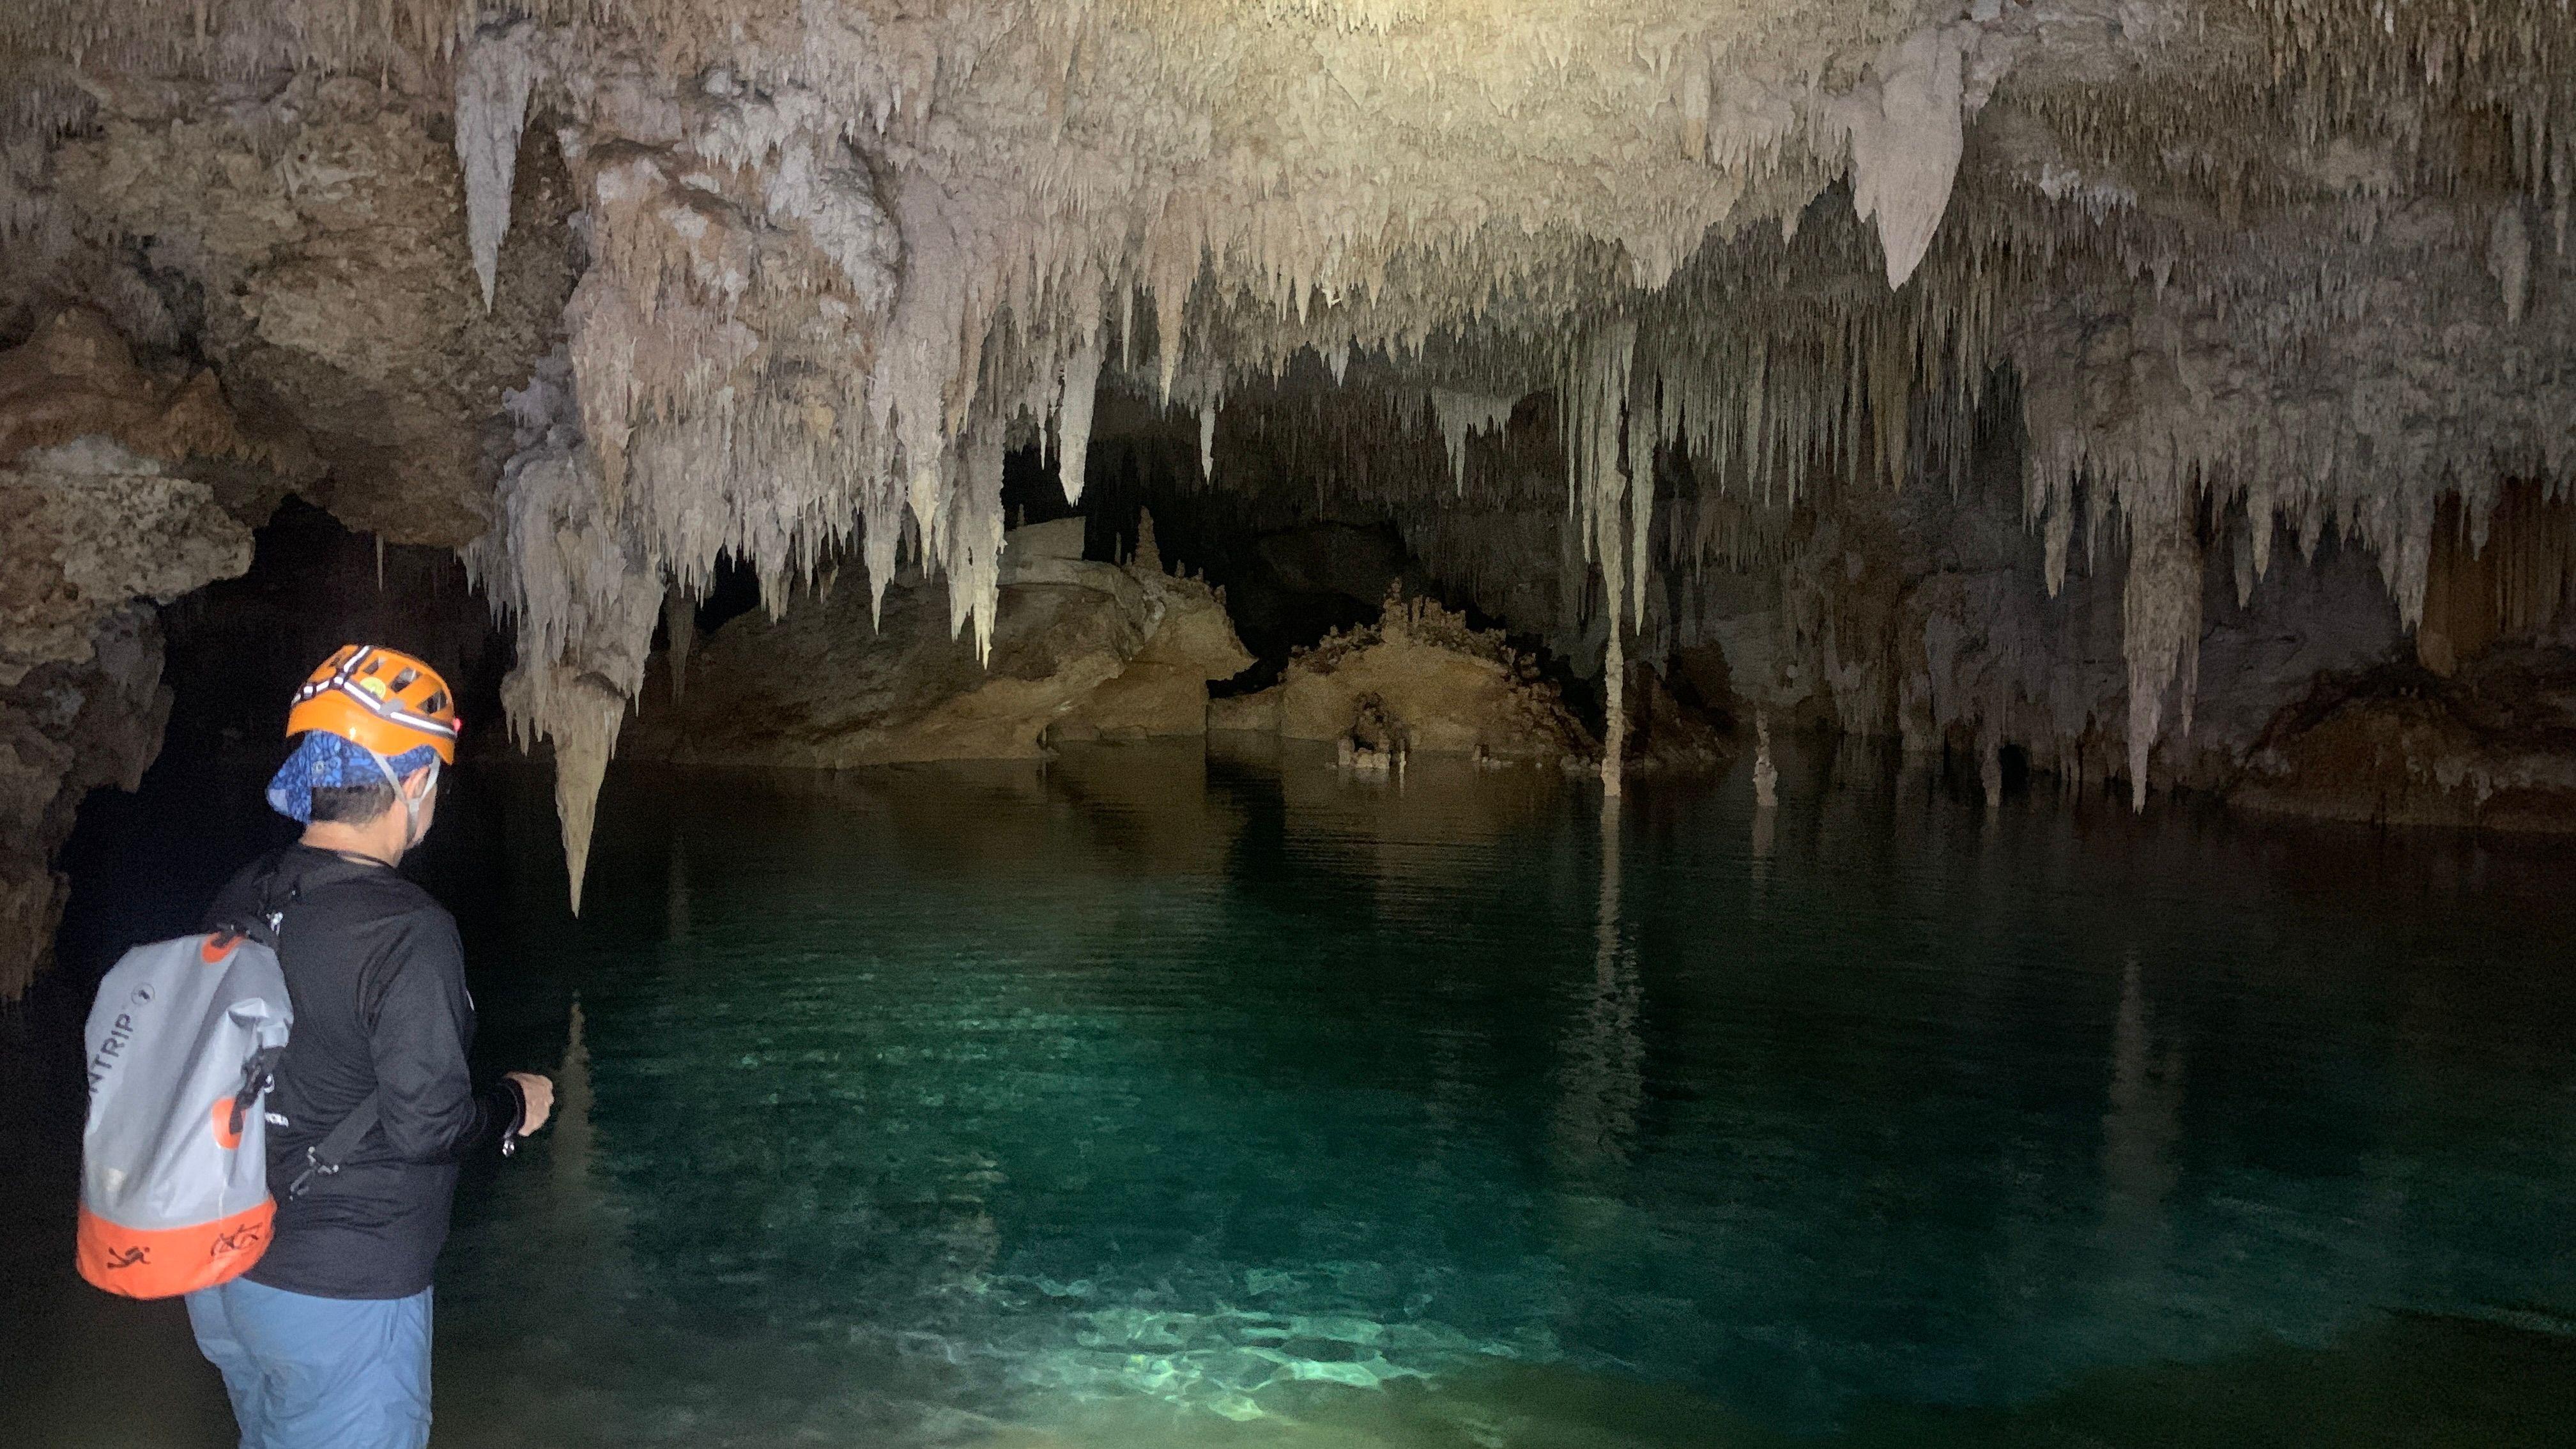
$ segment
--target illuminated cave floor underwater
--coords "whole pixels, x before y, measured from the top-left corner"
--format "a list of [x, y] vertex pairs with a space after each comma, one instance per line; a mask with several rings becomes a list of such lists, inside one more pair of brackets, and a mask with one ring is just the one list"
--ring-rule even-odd
[[[2300, 827], [2015, 796], [2000, 809], [1851, 755], [1794, 769], [1775, 816], [1755, 813], [1743, 768], [1714, 785], [1644, 784], [1605, 831], [1596, 790], [1538, 776], [1418, 765], [1399, 783], [1343, 778], [1322, 757], [1150, 747], [1071, 750], [1049, 767], [900, 768], [829, 777], [613, 776], [581, 923], [567, 917], [542, 780], [486, 777], [455, 800], [424, 877], [465, 916], [489, 1064], [558, 1072], [561, 1122], [512, 1164], [469, 1175], [439, 1286], [440, 1446], [1387, 1446], [2576, 1444], [2576, 858], [2567, 849]], [[20, 1444], [223, 1444], [222, 1404], [170, 1308], [108, 1302], [71, 1282], [59, 1134], [42, 1214], [21, 1205], [0, 1258], [24, 1304], [0, 1330]], [[239, 801], [219, 824], [85, 881], [67, 950], [154, 928], [141, 887], [204, 875], [259, 818]], [[15, 1018], [21, 1039], [75, 1016], [41, 1001]]]

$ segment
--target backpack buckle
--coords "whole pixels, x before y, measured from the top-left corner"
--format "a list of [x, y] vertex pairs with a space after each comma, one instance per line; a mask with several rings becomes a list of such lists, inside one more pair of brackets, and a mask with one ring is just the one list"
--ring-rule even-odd
[[310, 1145], [306, 1150], [306, 1166], [287, 1186], [287, 1195], [290, 1199], [299, 1198], [307, 1192], [315, 1176], [327, 1177], [338, 1174], [344, 1164], [322, 1162], [315, 1147]]

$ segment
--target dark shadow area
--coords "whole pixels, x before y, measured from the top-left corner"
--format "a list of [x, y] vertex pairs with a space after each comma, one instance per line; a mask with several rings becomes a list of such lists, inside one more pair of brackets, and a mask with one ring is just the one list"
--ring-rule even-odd
[[[450, 775], [436, 832], [406, 869], [457, 910], [471, 947], [503, 881], [491, 873], [502, 847], [477, 762], [508, 757], [497, 689], [508, 651], [451, 552], [378, 544], [303, 502], [289, 501], [259, 533], [250, 571], [186, 597], [162, 611], [172, 709], [162, 749], [136, 791], [93, 790], [56, 865], [73, 881], [51, 968], [21, 1002], [0, 1006], [0, 1159], [8, 1164], [0, 1229], [17, 1247], [0, 1257], [0, 1307], [13, 1386], [0, 1396], [0, 1444], [55, 1445], [54, 1426], [77, 1421], [97, 1433], [78, 1445], [227, 1443], [231, 1435], [217, 1379], [197, 1355], [179, 1302], [128, 1303], [69, 1281], [82, 1116], [81, 1030], [98, 978], [129, 945], [190, 932], [220, 884], [254, 856], [294, 838], [296, 826], [267, 809], [261, 790], [284, 749], [284, 720], [294, 687], [339, 644], [365, 640], [427, 658], [454, 686], [468, 729], [467, 768]], [[114, 1394], [102, 1396], [84, 1364], [118, 1364]]]

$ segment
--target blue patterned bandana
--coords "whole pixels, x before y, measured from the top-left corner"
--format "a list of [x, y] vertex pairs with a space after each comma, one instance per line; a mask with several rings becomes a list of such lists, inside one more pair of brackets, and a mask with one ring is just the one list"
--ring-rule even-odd
[[271, 780], [265, 792], [268, 803], [280, 813], [300, 823], [311, 823], [313, 789], [361, 787], [387, 783], [387, 770], [396, 782], [437, 761], [435, 748], [423, 744], [384, 761], [345, 737], [314, 729], [300, 736], [298, 745]]

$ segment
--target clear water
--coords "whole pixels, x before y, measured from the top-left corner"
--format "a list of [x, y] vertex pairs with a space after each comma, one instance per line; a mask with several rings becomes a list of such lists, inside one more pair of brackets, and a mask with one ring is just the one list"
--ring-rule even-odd
[[[1865, 760], [1815, 761], [1766, 818], [1743, 785], [1645, 787], [1607, 820], [1595, 793], [1536, 776], [1417, 766], [1400, 784], [1345, 780], [1324, 759], [1133, 747], [1069, 752], [1051, 766], [894, 769], [834, 778], [620, 776], [606, 801], [584, 920], [568, 919], [542, 791], [486, 786], [429, 869], [466, 919], [491, 1063], [559, 1074], [562, 1120], [517, 1161], [469, 1180], [439, 1288], [442, 1445], [1665, 1445], [1762, 1443], [2576, 1443], [2576, 860], [2564, 853], [2013, 800], [1998, 814]], [[220, 1443], [221, 1400], [165, 1321], [87, 1303], [21, 1247], [28, 1336], [43, 1443]], [[144, 1343], [166, 1385], [120, 1419], [77, 1391], [98, 1353]]]

